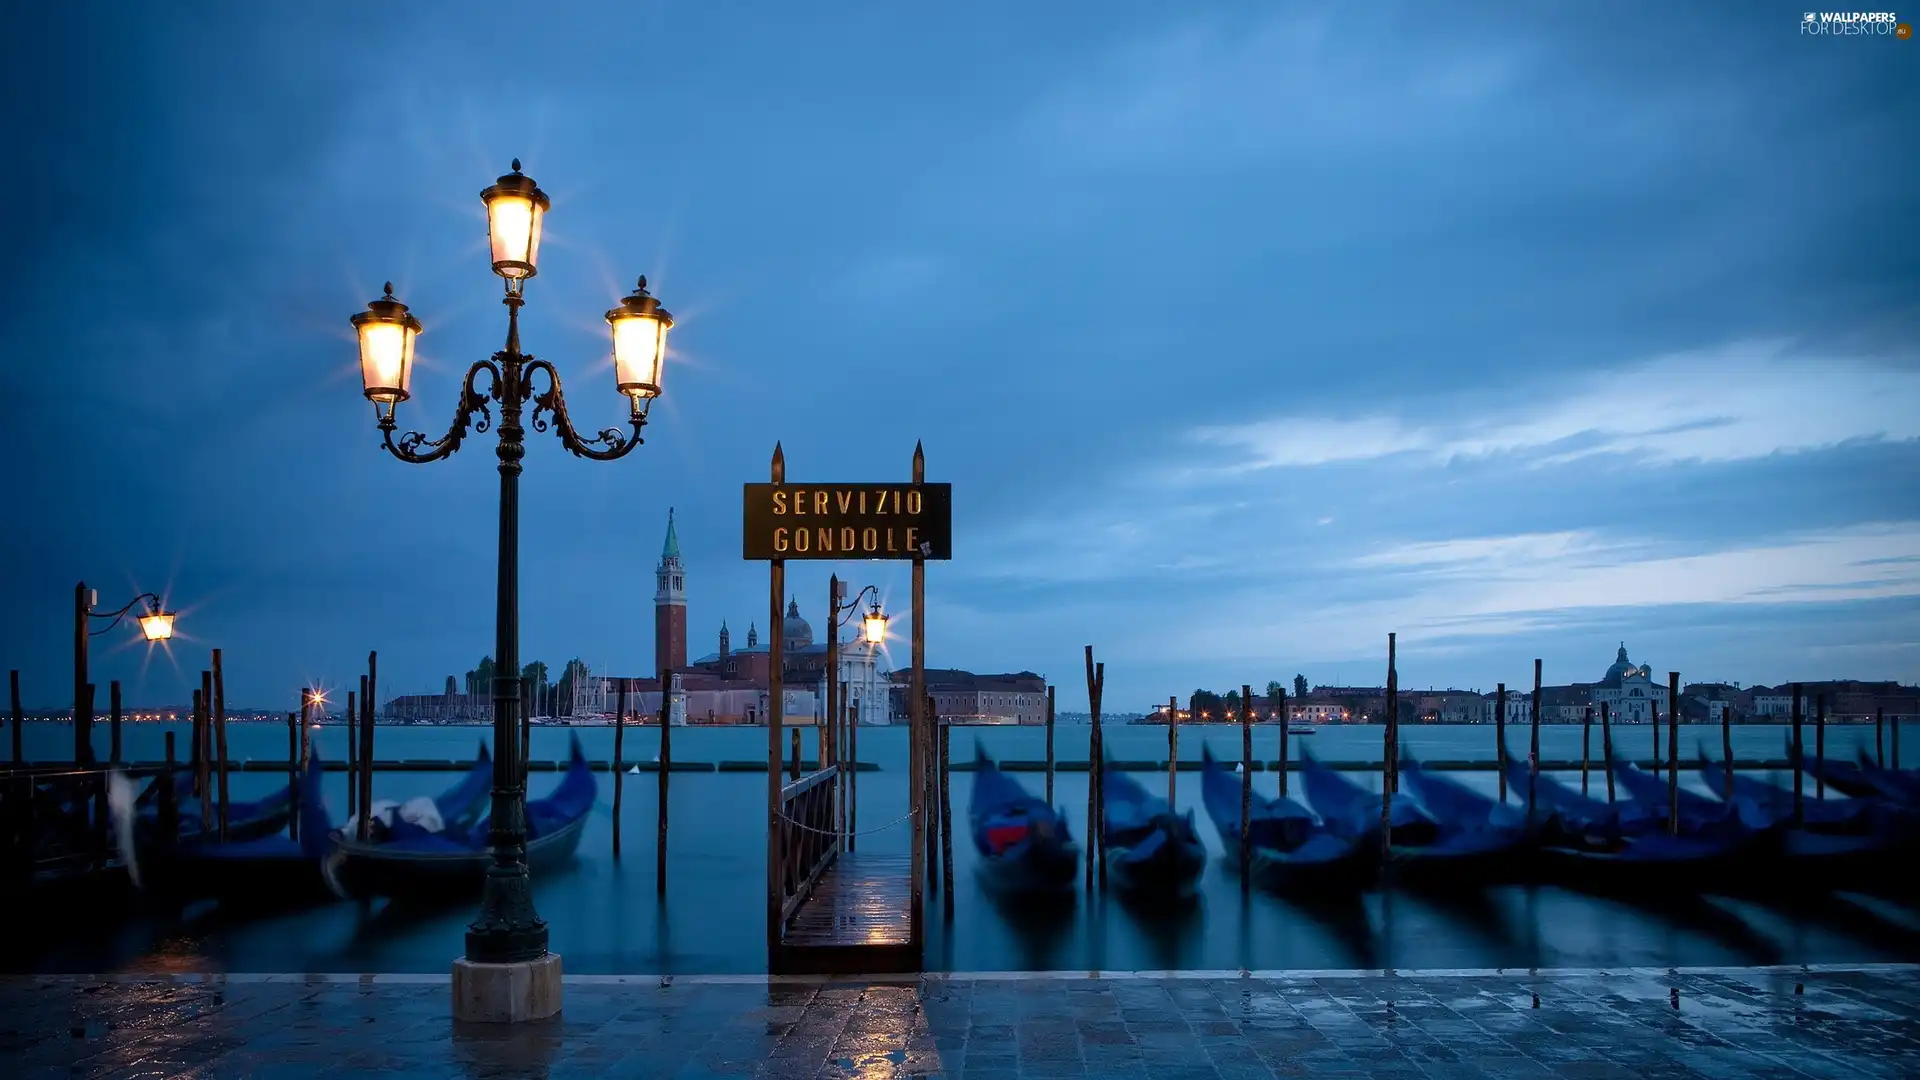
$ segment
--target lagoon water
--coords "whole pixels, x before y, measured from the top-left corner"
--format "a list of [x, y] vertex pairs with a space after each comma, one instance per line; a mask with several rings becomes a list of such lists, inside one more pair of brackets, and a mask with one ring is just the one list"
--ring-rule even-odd
[[[1920, 960], [1920, 919], [1909, 909], [1850, 894], [1794, 910], [1743, 900], [1678, 896], [1656, 905], [1631, 905], [1549, 887], [1500, 887], [1463, 899], [1438, 900], [1400, 892], [1370, 894], [1343, 908], [1309, 909], [1256, 893], [1243, 899], [1235, 878], [1211, 867], [1197, 905], [1178, 914], [1132, 911], [1113, 897], [1081, 894], [1071, 908], [1047, 915], [1007, 910], [977, 888], [963, 825], [954, 838], [954, 916], [929, 918], [928, 967], [949, 970], [1100, 970], [1675, 966]], [[601, 774], [601, 796], [572, 868], [535, 881], [536, 902], [570, 974], [764, 972], [765, 774], [675, 772], [670, 787], [669, 882], [664, 902], [655, 892], [656, 774], [624, 776], [621, 860], [611, 858], [611, 775]], [[428, 911], [343, 902], [291, 914], [242, 919], [209, 904], [53, 942], [8, 963], [39, 971], [206, 970], [245, 972], [443, 972], [461, 949], [468, 908]], [[860, 851], [907, 850], [904, 729], [862, 728], [859, 757], [881, 767], [858, 776]], [[380, 760], [470, 758], [490, 727], [380, 726], [375, 755]], [[673, 743], [677, 761], [765, 760], [765, 728], [678, 728]], [[1402, 742], [1408, 753], [1436, 761], [1492, 757], [1491, 726], [1409, 727]], [[1040, 728], [955, 728], [952, 757], [971, 758], [975, 739], [997, 758], [1040, 759], [1045, 752]], [[1291, 741], [1327, 760], [1379, 760], [1382, 728], [1349, 725]], [[598, 761], [611, 757], [610, 728], [539, 728], [532, 735], [534, 759], [563, 760], [573, 734]], [[230, 758], [285, 761], [286, 728], [270, 723], [229, 725]], [[1165, 727], [1113, 725], [1105, 733], [1113, 758], [1165, 759]], [[1203, 742], [1228, 761], [1241, 754], [1237, 727], [1181, 728], [1180, 758], [1198, 761]], [[374, 797], [403, 799], [444, 789], [452, 774], [379, 773]], [[64, 724], [38, 723], [24, 733], [30, 760], [71, 760], [71, 732]], [[1733, 730], [1737, 757], [1780, 758], [1785, 728], [1754, 725]], [[1085, 836], [1086, 773], [1057, 774], [1054, 801], [1068, 808], [1077, 836]], [[125, 729], [125, 757], [158, 761], [167, 724], [139, 724]], [[1579, 725], [1540, 728], [1543, 759], [1579, 759]], [[1849, 758], [1875, 740], [1871, 725], [1828, 727], [1828, 755]], [[1616, 752], [1647, 758], [1655, 735], [1647, 724], [1615, 727]], [[1692, 761], [1697, 744], [1718, 758], [1719, 728], [1687, 725], [1681, 728], [1681, 760]], [[627, 761], [652, 761], [657, 754], [657, 728], [629, 728], [623, 737]], [[1204, 836], [1217, 853], [1218, 838], [1198, 807], [1198, 773], [1178, 774], [1179, 803], [1196, 808]], [[1085, 760], [1088, 728], [1062, 725], [1055, 736], [1059, 758]], [[233, 797], [254, 797], [285, 781], [274, 773], [234, 773]], [[344, 727], [315, 730], [318, 752], [337, 761], [346, 749]], [[344, 814], [347, 777], [330, 772], [325, 793], [336, 819]], [[1257, 758], [1276, 758], [1278, 729], [1266, 724], [1255, 729]], [[964, 823], [971, 774], [953, 773], [954, 814]], [[530, 783], [535, 798], [558, 782], [556, 774], [535, 772]], [[1496, 776], [1483, 772], [1458, 774], [1491, 793]], [[1524, 756], [1528, 732], [1510, 732], [1511, 749]], [[1022, 772], [1017, 778], [1038, 794], [1044, 776]], [[1255, 789], [1271, 794], [1277, 779], [1260, 772]], [[94, 744], [104, 757], [108, 733], [101, 723]], [[808, 728], [804, 753], [818, 752]], [[1144, 780], [1160, 791], [1165, 773]]]

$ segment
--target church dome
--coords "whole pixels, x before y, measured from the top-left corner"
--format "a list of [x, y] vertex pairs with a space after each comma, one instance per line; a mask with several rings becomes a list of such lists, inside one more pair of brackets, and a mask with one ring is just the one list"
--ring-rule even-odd
[[1616, 684], [1620, 679], [1636, 672], [1637, 668], [1629, 661], [1627, 651], [1622, 642], [1617, 654], [1615, 663], [1609, 667], [1602, 681]]
[[810, 623], [800, 615], [796, 599], [792, 599], [782, 625], [782, 637], [783, 645], [788, 648], [800, 648], [813, 644], [813, 633]]

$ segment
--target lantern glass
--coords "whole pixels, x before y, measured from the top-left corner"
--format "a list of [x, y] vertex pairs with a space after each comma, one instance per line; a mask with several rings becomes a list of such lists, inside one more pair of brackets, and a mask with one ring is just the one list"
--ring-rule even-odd
[[634, 293], [622, 299], [620, 306], [607, 312], [605, 317], [611, 329], [617, 390], [631, 398], [636, 409], [661, 394], [668, 332], [673, 325], [673, 319], [646, 290], [646, 279], [642, 276]]
[[491, 260], [494, 271], [511, 282], [535, 276], [545, 211], [550, 207], [550, 200], [531, 179], [520, 173], [518, 159], [513, 162], [513, 172], [500, 178], [480, 194], [487, 207]]
[[365, 397], [383, 407], [389, 416], [393, 406], [410, 397], [410, 374], [421, 324], [393, 297], [391, 283], [387, 283], [384, 297], [368, 304], [368, 310], [355, 315], [351, 320], [357, 331]]
[[870, 645], [879, 645], [884, 643], [887, 631], [888, 617], [875, 605], [867, 614], [864, 619], [864, 633], [865, 641]]
[[147, 641], [152, 642], [169, 640], [172, 636], [175, 613], [155, 609], [140, 618], [141, 629]]

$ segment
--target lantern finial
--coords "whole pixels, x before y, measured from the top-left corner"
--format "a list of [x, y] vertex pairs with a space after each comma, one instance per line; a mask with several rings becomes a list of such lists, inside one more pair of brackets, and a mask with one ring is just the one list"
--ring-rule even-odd
[[515, 158], [511, 160], [511, 171], [515, 173], [520, 173], [522, 168], [520, 160], [521, 159]]

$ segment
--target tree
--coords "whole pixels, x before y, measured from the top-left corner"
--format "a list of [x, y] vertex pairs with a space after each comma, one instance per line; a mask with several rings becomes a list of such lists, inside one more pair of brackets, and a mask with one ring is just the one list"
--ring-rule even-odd
[[1304, 674], [1296, 674], [1293, 679], [1293, 684], [1294, 688], [1293, 693], [1296, 698], [1303, 698], [1307, 696], [1309, 691], [1308, 682]]
[[483, 656], [476, 668], [466, 673], [467, 693], [473, 697], [491, 697], [495, 666], [491, 656]]
[[1190, 698], [1190, 719], [1197, 722], [1221, 719], [1223, 712], [1223, 700], [1218, 694], [1202, 689], [1196, 689]]
[[1270, 680], [1266, 687], [1266, 694], [1269, 699], [1270, 703], [1276, 703], [1281, 695], [1285, 691], [1283, 686], [1278, 680]]

